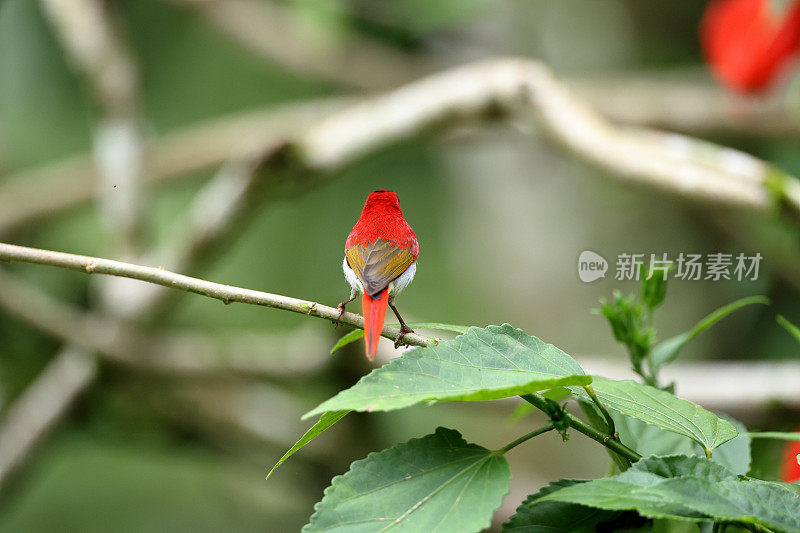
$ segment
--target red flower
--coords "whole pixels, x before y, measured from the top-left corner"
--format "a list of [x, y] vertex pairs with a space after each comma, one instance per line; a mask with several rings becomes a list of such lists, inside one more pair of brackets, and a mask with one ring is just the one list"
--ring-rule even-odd
[[770, 0], [713, 0], [708, 5], [700, 25], [700, 38], [706, 61], [714, 75], [728, 88], [745, 93], [757, 93], [768, 89], [786, 68], [800, 47], [800, 0], [794, 0], [780, 13], [773, 8]]
[[800, 481], [800, 464], [798, 464], [798, 455], [800, 455], [800, 441], [793, 441], [786, 445], [781, 463], [781, 480], [787, 482], [796, 482]]

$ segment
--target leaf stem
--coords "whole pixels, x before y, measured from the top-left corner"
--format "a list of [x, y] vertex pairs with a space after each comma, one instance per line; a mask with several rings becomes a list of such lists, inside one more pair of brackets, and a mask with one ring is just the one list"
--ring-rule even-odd
[[530, 432], [513, 441], [501, 448], [495, 451], [495, 453], [504, 454], [508, 451], [520, 444], [532, 438], [552, 430], [556, 427], [551, 423]]
[[[632, 462], [640, 460], [642, 456], [633, 450], [616, 440], [605, 440], [606, 435], [572, 414], [566, 411], [565, 416], [567, 421], [572, 428], [595, 440], [604, 446]], [[525, 400], [537, 408], [547, 413], [547, 401], [543, 396], [537, 393], [531, 393], [520, 396]]]
[[597, 396], [591, 384], [582, 386], [584, 389], [601, 412], [608, 426], [608, 434], [607, 438], [609, 437], [613, 439], [617, 438], [616, 433], [614, 420]]

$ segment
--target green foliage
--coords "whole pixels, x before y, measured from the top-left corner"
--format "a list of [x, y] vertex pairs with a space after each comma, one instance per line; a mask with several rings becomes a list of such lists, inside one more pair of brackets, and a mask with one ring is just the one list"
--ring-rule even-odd
[[787, 331], [800, 343], [800, 329], [784, 317], [780, 315], [777, 318], [777, 322]]
[[330, 411], [346, 410], [369, 411], [379, 410], [386, 411], [410, 406], [421, 402], [443, 400], [484, 401], [528, 393], [560, 386], [589, 384], [592, 380], [571, 357], [554, 346], [506, 325], [483, 328], [471, 327], [468, 332], [451, 341], [445, 341], [422, 348], [415, 348], [380, 368], [374, 370], [349, 389], [343, 391], [306, 414], [304, 418]]
[[[730, 417], [722, 416], [737, 428], [738, 436], [718, 446], [713, 452], [712, 460], [724, 466], [736, 474], [746, 475], [750, 470], [752, 458], [751, 453], [751, 439], [744, 424]], [[697, 450], [698, 454], [703, 452]]]
[[655, 341], [655, 329], [649, 325], [649, 315], [647, 307], [637, 300], [634, 295], [624, 296], [620, 291], [614, 291], [610, 301], [604, 298], [600, 300], [601, 306], [600, 311], [610, 323], [615, 339], [627, 347], [630, 357], [634, 365], [640, 365], [644, 358], [648, 355], [650, 348]]
[[719, 321], [739, 309], [748, 305], [756, 304], [769, 305], [771, 300], [763, 296], [752, 296], [737, 300], [716, 310], [705, 317], [690, 330], [662, 342], [653, 347], [652, 353], [650, 355], [650, 362], [653, 369], [657, 369], [675, 359], [686, 344], [695, 338], [701, 333], [708, 329]]
[[582, 505], [607, 510], [634, 510], [645, 517], [680, 519], [698, 521], [732, 521], [789, 532], [800, 532], [800, 495], [783, 484], [767, 482], [737, 475], [720, 465], [699, 456], [647, 456], [622, 474], [570, 486], [543, 497], [540, 501], [557, 501]]
[[360, 329], [355, 329], [342, 336], [330, 350], [330, 355], [334, 355], [337, 351], [346, 346], [364, 337], [364, 330]]
[[349, 413], [349, 411], [346, 410], [342, 411], [335, 411], [324, 413], [316, 423], [280, 458], [268, 473], [266, 477], [268, 479], [273, 472], [285, 461], [298, 450], [316, 438], [320, 434], [332, 426]]
[[625, 296], [617, 290], [612, 293], [612, 299], [601, 298], [599, 312], [609, 321], [615, 339], [626, 346], [633, 370], [642, 377], [646, 384], [672, 391], [673, 385], [661, 387], [658, 380], [658, 371], [664, 365], [674, 360], [685, 346], [698, 335], [738, 309], [753, 304], [769, 305], [771, 300], [762, 296], [754, 296], [741, 299], [724, 306], [705, 317], [690, 330], [668, 339], [656, 345], [656, 331], [652, 325], [653, 310], [664, 302], [666, 295], [668, 273], [672, 268], [672, 264], [664, 269], [649, 269], [643, 265], [640, 270], [641, 281], [638, 299], [633, 294]]
[[[597, 377], [593, 381], [592, 386], [601, 402], [609, 409], [692, 439], [706, 450], [712, 450], [721, 444], [737, 436], [737, 429], [729, 422], [693, 403], [679, 398], [670, 393], [630, 380], [618, 381]], [[573, 393], [587, 401], [591, 400], [583, 389], [578, 387], [571, 387]]]
[[658, 269], [649, 270], [643, 266], [641, 272], [640, 296], [643, 303], [651, 310], [655, 309], [664, 301], [666, 294], [668, 273], [673, 269], [673, 265], [669, 264], [664, 270]]
[[608, 511], [576, 504], [557, 501], [539, 502], [541, 498], [563, 488], [586, 482], [583, 480], [564, 479], [551, 483], [536, 493], [531, 495], [516, 509], [516, 513], [503, 525], [503, 532], [526, 533], [540, 533], [563, 532], [589, 533], [601, 530], [610, 530], [613, 523], [623, 516], [632, 514], [619, 511]]
[[[614, 417], [615, 423], [621, 442], [645, 456], [654, 455], [674, 455], [676, 454], [705, 456], [704, 450], [690, 439], [682, 435], [646, 423], [639, 420], [615, 413]], [[751, 440], [743, 424], [729, 417], [724, 417], [737, 428], [739, 435], [717, 447], [713, 452], [712, 460], [722, 465], [737, 474], [747, 474], [750, 468], [751, 456], [750, 446]]]
[[456, 531], [462, 532], [479, 531], [490, 525], [492, 515], [508, 491], [510, 473], [507, 461], [501, 455], [474, 444], [468, 444], [457, 431], [440, 427], [434, 433], [370, 455], [365, 459], [354, 462], [348, 472], [333, 479], [310, 521], [302, 530], [308, 533], [323, 531], [375, 531], [384, 530], [416, 532], [421, 531], [441, 532]]
[[[634, 369], [646, 383], [587, 376], [576, 361], [559, 349], [506, 324], [483, 328], [471, 327], [455, 339], [413, 349], [370, 374], [304, 416], [324, 415], [280, 460], [279, 464], [350, 411], [395, 410], [420, 403], [447, 400], [480, 401], [519, 395], [528, 402], [511, 417], [518, 421], [533, 407], [543, 412], [565, 440], [570, 427], [604, 444], [622, 475], [589, 481], [562, 480], [528, 497], [504, 526], [504, 531], [593, 531], [601, 529], [657, 527], [644, 522], [657, 519], [660, 528], [669, 527], [670, 521], [710, 522], [764, 527], [782, 531], [800, 531], [800, 518], [791, 512], [799, 506], [800, 491], [787, 485], [743, 477], [751, 467], [751, 435], [741, 423], [721, 417], [658, 386], [657, 371], [676, 358], [687, 343], [731, 313], [750, 304], [770, 304], [766, 298], [758, 296], [740, 299], [711, 313], [690, 330], [656, 345], [651, 315], [666, 297], [666, 276], [644, 272], [639, 298], [615, 291], [611, 300], [601, 300], [601, 312], [610, 323], [615, 338], [626, 346]], [[491, 463], [497, 457], [543, 432], [536, 430], [494, 452], [464, 442], [456, 432], [439, 428], [435, 434], [397, 446], [356, 462], [346, 475], [334, 479], [306, 530], [336, 529], [366, 531], [392, 529], [476, 530], [485, 527], [508, 484], [508, 465]], [[587, 425], [558, 403], [571, 393], [589, 419]], [[494, 491], [487, 505], [463, 508], [488, 486]], [[364, 335], [359, 329], [341, 338], [331, 353]], [[441, 451], [444, 441], [457, 443], [448, 463]], [[458, 327], [439, 324], [414, 324], [419, 329], [426, 327], [461, 332]], [[405, 459], [414, 453], [424, 465]], [[473, 450], [460, 459], [463, 450]]]

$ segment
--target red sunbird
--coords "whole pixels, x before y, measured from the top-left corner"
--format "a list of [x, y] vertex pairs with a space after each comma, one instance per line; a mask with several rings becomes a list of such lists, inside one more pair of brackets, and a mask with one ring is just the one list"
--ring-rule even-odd
[[394, 298], [410, 284], [414, 277], [419, 248], [415, 233], [404, 218], [395, 191], [378, 190], [369, 194], [359, 219], [346, 240], [343, 267], [345, 278], [351, 286], [350, 298], [338, 305], [339, 317], [344, 312], [346, 304], [362, 293], [366, 357], [371, 360], [375, 359], [378, 340], [383, 329], [387, 305], [392, 308], [400, 323], [400, 332], [395, 340], [395, 348], [399, 346], [405, 334], [413, 332], [405, 323], [394, 305]]

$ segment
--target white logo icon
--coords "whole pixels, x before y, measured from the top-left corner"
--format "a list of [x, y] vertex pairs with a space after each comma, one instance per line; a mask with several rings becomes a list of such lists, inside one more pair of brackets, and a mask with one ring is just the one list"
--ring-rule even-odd
[[591, 282], [604, 277], [608, 269], [608, 262], [600, 255], [592, 251], [587, 250], [580, 253], [578, 260], [578, 274], [581, 281], [586, 282]]

